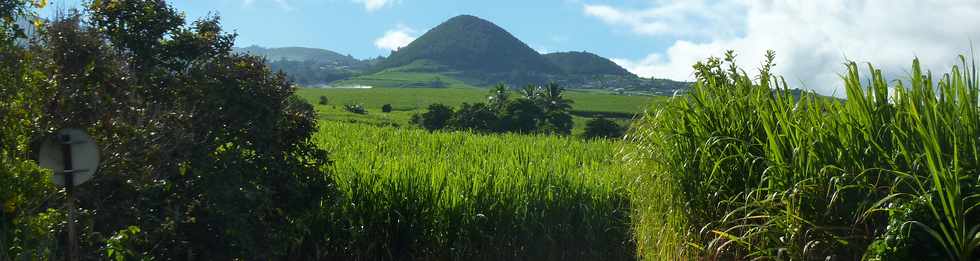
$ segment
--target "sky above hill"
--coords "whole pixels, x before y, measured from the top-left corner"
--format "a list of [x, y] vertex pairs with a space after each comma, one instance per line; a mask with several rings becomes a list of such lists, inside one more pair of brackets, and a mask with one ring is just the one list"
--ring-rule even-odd
[[259, 45], [269, 47], [303, 46], [328, 49], [362, 59], [387, 55], [447, 19], [460, 14], [470, 14], [492, 21], [540, 52], [571, 51], [589, 51], [611, 59], [639, 76], [685, 80], [692, 80], [691, 64], [710, 56], [720, 56], [727, 49], [737, 50], [742, 65], [749, 69], [757, 69], [767, 49], [776, 50], [778, 70], [792, 86], [814, 89], [824, 94], [841, 94], [838, 76], [846, 59], [879, 65], [894, 79], [904, 78], [913, 57], [919, 57], [932, 71], [946, 71], [957, 59], [958, 54], [970, 55], [971, 42], [980, 39], [980, 0], [832, 0], [810, 1], [786, 0], [522, 0], [467, 1], [449, 0], [168, 0], [191, 19], [211, 14], [220, 14], [226, 30], [238, 32], [238, 46]]

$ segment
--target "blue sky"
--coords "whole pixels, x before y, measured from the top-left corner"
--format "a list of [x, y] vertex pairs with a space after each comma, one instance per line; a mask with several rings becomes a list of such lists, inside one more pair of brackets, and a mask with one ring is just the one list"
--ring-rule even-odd
[[[238, 32], [238, 46], [259, 45], [269, 47], [294, 46], [324, 48], [363, 59], [385, 55], [447, 19], [460, 14], [475, 15], [494, 22], [540, 52], [571, 51], [589, 51], [611, 59], [639, 76], [686, 80], [692, 80], [691, 65], [710, 56], [720, 56], [727, 50], [734, 50], [740, 55], [739, 64], [750, 71], [759, 66], [767, 49], [776, 51], [776, 72], [784, 76], [791, 86], [816, 90], [821, 93], [841, 95], [840, 73], [846, 60], [873, 63], [884, 70], [886, 77], [901, 80], [906, 74], [912, 59], [919, 56], [924, 66], [935, 71], [945, 71], [956, 62], [959, 54], [970, 54], [971, 41], [980, 41], [980, 0], [682, 0], [405, 0], [166, 0], [193, 19], [215, 12], [221, 16], [225, 30]], [[55, 4], [70, 5], [84, 0], [51, 0]]]
[[545, 1], [538, 0], [458, 1], [413, 0], [393, 1], [373, 1], [374, 5], [351, 0], [216, 0], [202, 1], [171, 1], [177, 8], [186, 12], [189, 17], [199, 17], [215, 11], [220, 15], [227, 30], [236, 30], [239, 34], [237, 45], [244, 46], [252, 44], [271, 47], [297, 46], [323, 48], [354, 56], [361, 59], [389, 54], [390, 50], [376, 46], [375, 42], [389, 32], [400, 33], [410, 37], [416, 37], [447, 19], [460, 14], [474, 15], [494, 22], [539, 51], [551, 52], [555, 51], [586, 50], [610, 57], [642, 58], [648, 53], [663, 49], [671, 43], [633, 34], [623, 30], [615, 30], [598, 20], [585, 14], [583, 10], [583, 3], [563, 0]]

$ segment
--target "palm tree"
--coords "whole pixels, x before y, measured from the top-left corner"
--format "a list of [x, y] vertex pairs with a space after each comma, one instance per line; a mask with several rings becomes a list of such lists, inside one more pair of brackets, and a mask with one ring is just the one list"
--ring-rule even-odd
[[526, 98], [530, 100], [532, 100], [536, 99], [539, 94], [537, 86], [529, 84], [529, 85], [524, 86], [521, 90], [521, 94]]
[[489, 98], [488, 96], [489, 102], [488, 102], [494, 109], [498, 110], [502, 108], [506, 103], [509, 97], [508, 89], [502, 84], [497, 84], [491, 91]]
[[546, 110], [550, 112], [555, 111], [566, 111], [571, 109], [571, 105], [572, 101], [564, 98], [561, 93], [566, 89], [553, 82], [545, 86], [544, 90], [541, 94], [543, 101], [544, 101]]

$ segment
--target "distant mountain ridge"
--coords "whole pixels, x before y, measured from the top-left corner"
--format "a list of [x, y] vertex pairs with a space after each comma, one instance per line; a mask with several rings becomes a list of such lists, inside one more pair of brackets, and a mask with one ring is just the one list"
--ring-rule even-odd
[[234, 52], [245, 53], [264, 57], [271, 62], [279, 61], [283, 60], [299, 62], [310, 61], [321, 63], [352, 66], [361, 62], [349, 55], [343, 55], [333, 51], [315, 48], [297, 47], [266, 48], [254, 45], [243, 48], [234, 48]]
[[[301, 47], [267, 48], [256, 46], [235, 49], [236, 52], [245, 53], [266, 57], [272, 69], [285, 71], [297, 84], [311, 86], [328, 84], [336, 81], [340, 84], [366, 84], [384, 82], [386, 86], [411, 86], [422, 87], [441, 82], [440, 78], [451, 79], [473, 86], [487, 86], [503, 82], [513, 87], [554, 82], [569, 88], [629, 91], [667, 95], [687, 89], [690, 83], [679, 82], [662, 79], [646, 79], [637, 76], [610, 60], [589, 52], [564, 52], [541, 54], [502, 28], [489, 21], [470, 15], [461, 15], [449, 19], [428, 31], [409, 44], [392, 53], [388, 57], [362, 61], [328, 50]], [[417, 82], [403, 82], [405, 79], [416, 79]], [[394, 75], [401, 75], [394, 78], [388, 78]]]

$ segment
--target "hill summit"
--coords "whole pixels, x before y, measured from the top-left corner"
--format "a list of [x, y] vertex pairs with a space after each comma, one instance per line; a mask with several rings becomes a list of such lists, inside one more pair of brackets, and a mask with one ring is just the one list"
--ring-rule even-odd
[[452, 18], [433, 28], [408, 45], [394, 52], [382, 63], [382, 67], [389, 68], [407, 65], [420, 60], [427, 60], [474, 76], [489, 73], [495, 77], [509, 79], [520, 76], [551, 74], [558, 74], [562, 73], [560, 68], [505, 30], [491, 22], [471, 15], [461, 15]]

